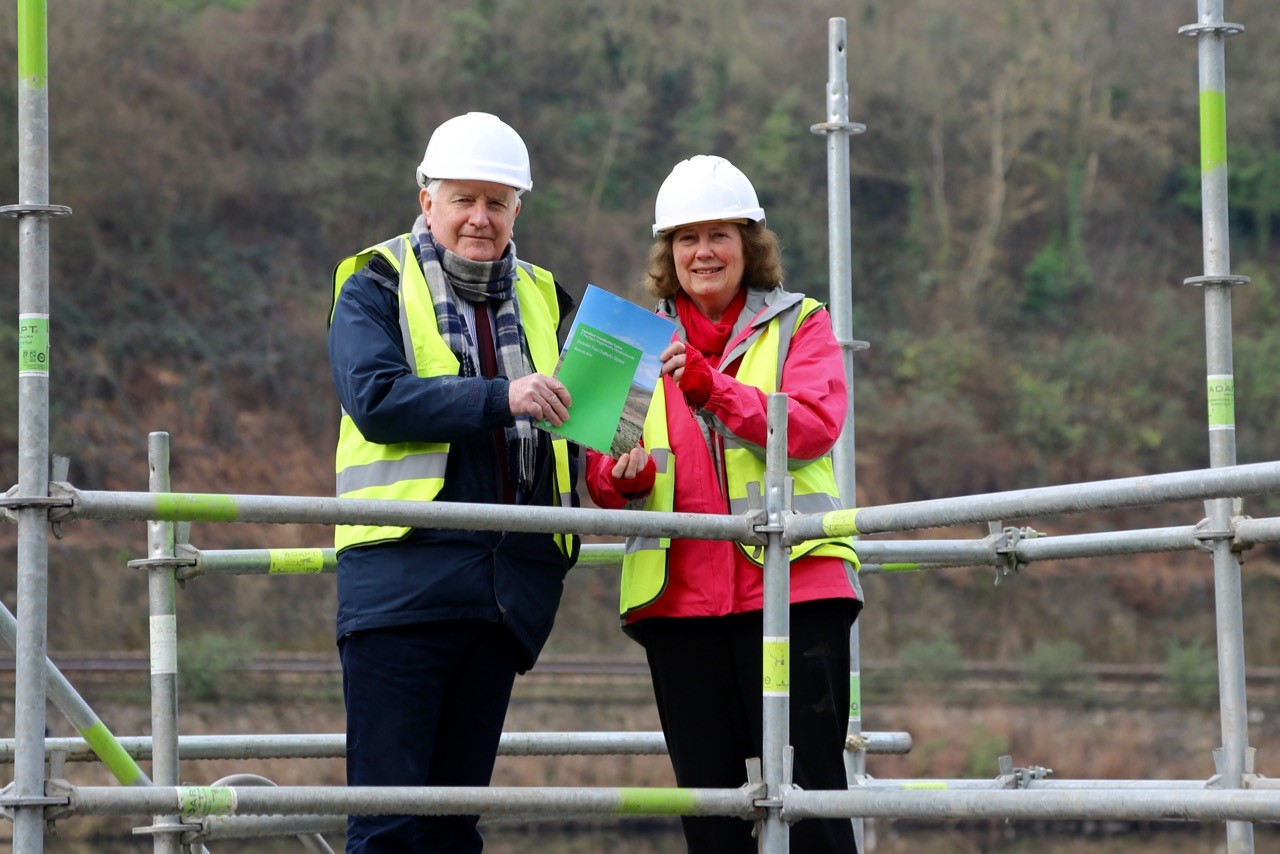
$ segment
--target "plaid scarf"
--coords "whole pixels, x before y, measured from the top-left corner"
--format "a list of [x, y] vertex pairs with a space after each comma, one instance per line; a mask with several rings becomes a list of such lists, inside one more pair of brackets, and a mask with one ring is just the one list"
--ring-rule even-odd
[[[460, 297], [473, 304], [475, 311], [487, 311], [487, 300], [497, 300], [493, 329], [498, 374], [514, 381], [532, 373], [533, 367], [522, 332], [518, 302], [515, 298], [516, 250], [514, 242], [500, 260], [493, 262], [472, 261], [446, 249], [437, 242], [426, 226], [425, 217], [419, 216], [412, 229], [419, 260], [432, 298], [440, 334], [460, 363], [460, 377], [479, 377], [477, 348], [470, 329], [459, 313], [455, 298]], [[509, 478], [518, 495], [527, 495], [532, 488], [536, 469], [537, 438], [532, 417], [520, 416], [504, 431]]]

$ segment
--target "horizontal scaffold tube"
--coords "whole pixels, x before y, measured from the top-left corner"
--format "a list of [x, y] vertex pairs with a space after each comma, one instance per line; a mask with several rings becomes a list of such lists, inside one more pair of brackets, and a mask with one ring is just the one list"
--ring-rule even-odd
[[182, 841], [186, 843], [287, 837], [316, 834], [331, 834], [344, 833], [347, 829], [347, 816], [298, 815], [294, 816], [221, 816], [207, 817], [201, 830], [183, 834]]
[[893, 532], [1046, 515], [1127, 508], [1191, 500], [1280, 492], [1280, 462], [1260, 463], [1028, 489], [843, 510], [784, 518], [784, 540], [790, 544], [823, 537]]
[[[305, 758], [337, 758], [345, 756], [345, 734], [192, 735], [179, 737], [179, 753], [183, 760]], [[503, 733], [498, 754], [509, 756], [589, 755], [661, 755], [666, 753], [665, 739], [660, 731], [646, 732], [585, 732]], [[866, 739], [868, 754], [908, 754], [913, 744], [908, 732], [868, 732], [861, 735]], [[79, 738], [49, 738], [45, 740], [46, 753], [61, 752], [67, 761], [90, 761], [97, 758], [89, 744]], [[118, 738], [121, 749], [131, 757], [144, 760], [151, 759], [152, 744], [150, 736]], [[0, 739], [0, 762], [13, 762], [13, 739]]]
[[425, 528], [556, 533], [572, 529], [575, 533], [591, 535], [678, 537], [736, 541], [763, 544], [763, 538], [753, 532], [754, 520], [746, 516], [736, 516], [646, 511], [494, 505], [489, 504], [310, 497], [174, 493], [83, 491], [72, 488], [68, 517], [106, 521], [170, 521], [299, 524], [366, 524]]
[[854, 788], [846, 791], [792, 791], [785, 798], [783, 815], [787, 822], [813, 818], [847, 817], [956, 820], [990, 818], [1012, 820], [1166, 820], [1212, 822], [1231, 820], [1262, 822], [1280, 822], [1280, 793], [1273, 791], [1225, 790], [1056, 790], [957, 791], [933, 789], [916, 789], [892, 791]]
[[[244, 816], [207, 818], [201, 831], [184, 836], [185, 842], [293, 836], [305, 833], [338, 833], [346, 830], [346, 816]], [[1095, 790], [1206, 790], [1204, 780], [1030, 780], [1023, 785], [1031, 789], [1054, 790], [1078, 789]], [[859, 785], [864, 789], [996, 789], [1005, 790], [1001, 781], [975, 779], [929, 780], [914, 779], [906, 780], [870, 779]], [[1280, 780], [1258, 780], [1251, 788], [1263, 788], [1259, 783], [1271, 783], [1265, 788], [1280, 789]], [[492, 826], [504, 823], [502, 818], [481, 820], [482, 826]], [[548, 820], [558, 820], [557, 815], [542, 816]]]
[[49, 809], [48, 818], [60, 818], [64, 815], [134, 815], [179, 814], [188, 819], [214, 815], [343, 815], [358, 814], [535, 816], [550, 813], [566, 818], [610, 816], [711, 815], [756, 818], [754, 799], [762, 795], [755, 789], [619, 788], [523, 787], [212, 787], [181, 786], [177, 787], [71, 787], [68, 805]]
[[[990, 537], [979, 540], [860, 540], [856, 547], [864, 570], [875, 568], [886, 572], [968, 566], [986, 566], [1008, 562], [1011, 554], [1018, 563], [1193, 550], [1203, 543], [1198, 526], [1186, 525], [1160, 528], [1030, 537], [1018, 540], [1007, 552], [1000, 550], [1000, 539]], [[178, 568], [179, 579], [207, 575], [288, 574], [332, 572], [336, 567], [336, 555], [332, 548], [296, 548], [221, 550], [200, 550], [184, 545], [196, 565]], [[1237, 541], [1244, 545], [1280, 541], [1280, 519], [1244, 519], [1237, 521]], [[582, 545], [578, 564], [619, 564], [623, 555], [623, 544], [594, 543]]]

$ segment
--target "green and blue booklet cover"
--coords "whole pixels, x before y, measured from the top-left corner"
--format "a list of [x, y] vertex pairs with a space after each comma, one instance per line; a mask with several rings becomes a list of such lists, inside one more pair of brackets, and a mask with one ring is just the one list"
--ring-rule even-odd
[[589, 283], [563, 347], [554, 374], [567, 387], [572, 399], [568, 419], [557, 428], [542, 420], [538, 426], [580, 444], [616, 458], [636, 447], [642, 435], [644, 421], [660, 372], [660, 354], [670, 342], [676, 325], [667, 319]]

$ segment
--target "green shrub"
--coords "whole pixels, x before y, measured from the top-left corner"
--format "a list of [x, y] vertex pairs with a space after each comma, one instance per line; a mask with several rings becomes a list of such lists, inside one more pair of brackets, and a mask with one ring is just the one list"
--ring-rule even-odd
[[1215, 649], [1205, 647], [1200, 638], [1195, 638], [1191, 643], [1183, 645], [1176, 640], [1171, 640], [1167, 643], [1164, 667], [1164, 682], [1182, 704], [1195, 708], [1212, 708], [1218, 700], [1218, 673]]
[[899, 656], [899, 664], [904, 680], [935, 685], [952, 681], [959, 675], [963, 664], [962, 654], [955, 642], [939, 629], [931, 641], [920, 640], [912, 641], [903, 648]]
[[246, 638], [237, 638], [217, 633], [207, 633], [179, 643], [177, 656], [179, 688], [183, 695], [198, 700], [244, 700], [249, 694], [246, 669], [256, 651], [255, 644]]
[[1037, 640], [1031, 650], [1024, 656], [1023, 663], [1025, 670], [1024, 687], [1029, 695], [1038, 698], [1061, 698], [1072, 694], [1092, 699], [1094, 684], [1093, 676], [1088, 672], [1083, 648], [1072, 640], [1053, 641]]
[[979, 724], [974, 728], [966, 745], [965, 768], [961, 776], [969, 778], [993, 778], [997, 775], [999, 767], [999, 756], [1010, 753], [1011, 743], [1008, 738], [988, 732], [984, 725]]

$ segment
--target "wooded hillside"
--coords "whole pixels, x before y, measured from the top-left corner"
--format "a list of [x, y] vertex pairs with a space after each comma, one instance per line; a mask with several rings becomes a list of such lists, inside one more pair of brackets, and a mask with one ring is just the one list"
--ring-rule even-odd
[[[855, 381], [860, 503], [867, 505], [1208, 466], [1202, 294], [1180, 282], [1202, 273], [1196, 44], [1175, 32], [1196, 18], [1191, 0], [808, 0], [796, 3], [731, 0], [619, 2], [481, 0], [460, 6], [399, 0], [83, 0], [49, 6], [51, 200], [75, 211], [52, 225], [52, 450], [73, 457], [71, 481], [86, 489], [146, 489], [146, 432], [171, 432], [175, 490], [330, 495], [337, 412], [324, 346], [333, 264], [344, 255], [410, 227], [416, 208], [414, 170], [433, 126], [467, 109], [496, 112], [520, 131], [532, 151], [534, 183], [515, 231], [521, 255], [549, 268], [576, 295], [590, 282], [638, 300], [656, 189], [675, 161], [696, 153], [723, 153], [750, 174], [783, 245], [788, 288], [827, 297], [826, 143], [808, 128], [826, 118], [827, 18], [848, 18], [851, 117], [869, 128], [851, 141], [855, 337], [869, 341]], [[1167, 556], [1108, 565], [1032, 567], [1034, 579], [994, 605], [988, 572], [868, 582], [867, 638], [872, 655], [891, 655], [911, 638], [942, 632], [973, 654], [1009, 657], [1043, 631], [1073, 635], [1091, 660], [1161, 657], [1166, 639], [1212, 638], [1212, 579], [1207, 557]], [[1280, 225], [1280, 20], [1270, 0], [1230, 0], [1226, 16], [1247, 30], [1226, 44], [1233, 272], [1253, 279], [1233, 295], [1239, 461], [1280, 458], [1280, 343], [1272, 239]], [[146, 636], [145, 586], [122, 565], [144, 549], [143, 528], [78, 522], [54, 549], [53, 647], [142, 647]], [[325, 649], [333, 632], [331, 579], [202, 580], [180, 598], [184, 624], [247, 634], [273, 646]], [[17, 199], [16, 10], [0, 4], [0, 199]], [[1246, 566], [1250, 664], [1274, 663], [1274, 630], [1249, 609], [1278, 597], [1276, 563], [1257, 549]], [[328, 529], [202, 527], [194, 540], [203, 547], [327, 545]], [[1048, 533], [1197, 522], [1199, 506], [1099, 518], [1032, 521]], [[16, 371], [0, 372], [0, 469], [16, 480]], [[0, 296], [17, 312], [17, 228], [0, 228]], [[580, 602], [566, 608], [555, 638], [578, 638]], [[599, 582], [599, 626], [613, 637], [606, 580]], [[1275, 515], [1280, 501], [1249, 500], [1252, 516]], [[0, 347], [15, 348], [13, 325], [0, 328]], [[4, 567], [3, 592], [12, 603], [12, 566]]]

